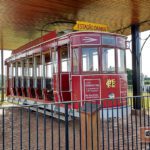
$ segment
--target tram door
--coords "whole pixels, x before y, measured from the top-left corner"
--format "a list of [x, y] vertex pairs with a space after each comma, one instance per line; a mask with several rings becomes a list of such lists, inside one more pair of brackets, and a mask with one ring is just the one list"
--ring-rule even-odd
[[53, 66], [53, 87], [54, 97], [55, 101], [69, 101], [71, 99], [70, 86], [70, 57], [69, 52], [68, 45], [65, 45], [58, 47], [57, 50], [52, 52]]
[[60, 55], [59, 53], [60, 60], [59, 58], [60, 62], [60, 68], [59, 66], [60, 70], [60, 92], [62, 101], [70, 101], [71, 99], [70, 84], [70, 60], [69, 47], [68, 45], [64, 45], [60, 47], [59, 51]]

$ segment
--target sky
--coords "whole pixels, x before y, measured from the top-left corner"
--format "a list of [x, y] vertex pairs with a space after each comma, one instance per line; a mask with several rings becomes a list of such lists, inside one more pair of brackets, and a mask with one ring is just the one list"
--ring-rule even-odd
[[[150, 38], [149, 38], [146, 43], [142, 51], [142, 73], [147, 76], [150, 77]], [[127, 50], [126, 53], [126, 62], [127, 68], [131, 69], [132, 67], [132, 63], [131, 50]], [[143, 32], [142, 32], [140, 36], [141, 40], [141, 48], [145, 40], [150, 34], [150, 29], [149, 31]], [[4, 53], [4, 59], [8, 58], [11, 54], [11, 51], [7, 50], [5, 50]], [[129, 36], [128, 38], [129, 42], [131, 40], [131, 36]], [[0, 75], [1, 73], [1, 60], [0, 62]], [[5, 75], [6, 74], [5, 72], [7, 71], [4, 71]]]
[[[142, 65], [142, 69], [141, 69], [143, 74], [150, 77], [150, 37], [145, 44], [142, 50], [141, 57], [142, 57], [141, 61]], [[131, 69], [132, 67], [132, 63], [131, 50], [127, 50], [126, 55], [126, 60], [127, 68]], [[149, 31], [143, 32], [142, 32], [140, 36], [141, 42], [141, 47], [142, 47], [145, 40], [150, 34], [150, 29]], [[131, 40], [131, 36], [129, 36], [128, 38], [129, 42]]]
[[[4, 55], [3, 53], [4, 60], [9, 57], [11, 56], [11, 51], [9, 50], [4, 50]], [[1, 50], [0, 52], [0, 76], [1, 74]], [[4, 67], [4, 75], [6, 75], [6, 67]]]

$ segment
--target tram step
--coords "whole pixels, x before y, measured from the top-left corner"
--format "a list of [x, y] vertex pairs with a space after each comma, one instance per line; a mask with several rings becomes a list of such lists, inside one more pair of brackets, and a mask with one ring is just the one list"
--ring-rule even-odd
[[[65, 121], [65, 114], [61, 114], [55, 113], [53, 115], [54, 118], [61, 119], [59, 120]], [[69, 115], [68, 117], [68, 121], [71, 121], [72, 119]]]
[[[44, 113], [46, 114], [44, 115], [50, 116], [54, 118], [61, 119], [59, 120], [65, 121], [65, 114], [61, 113], [56, 112], [58, 113], [54, 112], [45, 110], [47, 111], [45, 113], [44, 111], [44, 109], [40, 108], [39, 109], [38, 107], [38, 112], [44, 114]], [[34, 107], [29, 108], [34, 111], [37, 111], [37, 109]], [[72, 119], [69, 115], [68, 117], [68, 121], [71, 121]]]

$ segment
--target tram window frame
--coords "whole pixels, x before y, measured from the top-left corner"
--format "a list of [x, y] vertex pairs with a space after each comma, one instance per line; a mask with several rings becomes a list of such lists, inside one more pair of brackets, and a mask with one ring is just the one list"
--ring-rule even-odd
[[[101, 47], [101, 57], [102, 57], [102, 62], [101, 62], [102, 64], [101, 63], [102, 73], [116, 73], [116, 48], [115, 47], [105, 46], [104, 47]], [[103, 49], [110, 49], [110, 50], [113, 49], [114, 51], [113, 57], [115, 58], [113, 60], [114, 60], [114, 62], [113, 61], [114, 65], [113, 66], [107, 67], [107, 64], [106, 64], [106, 66], [104, 66], [104, 60], [103, 59], [105, 58], [103, 57]], [[112, 64], [111, 62], [110, 64]], [[107, 63], [108, 63], [108, 62]], [[114, 69], [113, 68], [114, 68]]]
[[[100, 60], [100, 56], [99, 47], [97, 46], [85, 46], [83, 47], [81, 47], [81, 66], [82, 73], [90, 73], [88, 72], [93, 73], [99, 73], [100, 71], [100, 66], [99, 62]], [[86, 48], [97, 49], [97, 70], [90, 70], [93, 69], [94, 64], [93, 61], [91, 65], [89, 61], [88, 64], [88, 66], [92, 66], [90, 67], [85, 71], [83, 69], [83, 51], [82, 51], [84, 48], [88, 49]]]
[[45, 55], [45, 66], [44, 64], [45, 72], [45, 78], [52, 78], [53, 76], [53, 67], [52, 56], [50, 50], [48, 50], [44, 53], [42, 54]]
[[33, 61], [34, 57], [32, 56], [31, 56], [26, 59], [30, 59], [27, 61], [29, 61], [29, 65], [26, 61], [25, 64], [27, 72], [26, 75], [27, 78], [34, 78], [34, 61], [33, 63], [34, 59]]
[[18, 67], [18, 77], [21, 77], [22, 75], [21, 67]]
[[22, 75], [22, 71], [21, 62], [18, 62], [18, 69], [17, 67], [18, 71], [18, 77], [21, 77]]
[[40, 55], [35, 55], [36, 59], [36, 76], [37, 78], [41, 78], [42, 76], [42, 66], [41, 59], [41, 55], [39, 54]]
[[[70, 54], [69, 50], [68, 45], [64, 45], [60, 47], [59, 46], [60, 56], [60, 70], [62, 73], [69, 72], [70, 72]], [[64, 55], [68, 57], [64, 58], [62, 57], [64, 52], [67, 52], [67, 55]], [[64, 70], [65, 67], [66, 70]]]
[[30, 67], [30, 64], [28, 70], [29, 68], [29, 72], [27, 76], [29, 77], [33, 77], [33, 67], [34, 66]]
[[46, 63], [45, 66], [45, 77], [48, 78], [52, 78], [53, 76], [52, 69], [53, 71], [53, 66], [52, 62], [48, 62], [50, 63]]
[[42, 70], [43, 72], [42, 64], [37, 64], [37, 77], [41, 78], [42, 76], [43, 78]]
[[[118, 73], [125, 73], [126, 70], [126, 61], [125, 60], [126, 60], [126, 53], [125, 53], [125, 49], [117, 48], [117, 68], [118, 68]], [[124, 56], [121, 56], [119, 57], [119, 50], [120, 52], [124, 52], [123, 54], [124, 54]], [[122, 67], [122, 62], [123, 62], [123, 67]], [[119, 64], [121, 65], [121, 67], [119, 67]], [[122, 69], [120, 70], [120, 68], [123, 68], [123, 70]], [[120, 54], [121, 55], [121, 54]], [[121, 61], [121, 62], [120, 61]], [[120, 62], [120, 63], [119, 62]]]

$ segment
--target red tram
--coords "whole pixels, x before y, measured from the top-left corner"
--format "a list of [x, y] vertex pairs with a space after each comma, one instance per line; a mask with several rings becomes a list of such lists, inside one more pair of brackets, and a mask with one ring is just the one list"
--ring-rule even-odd
[[[118, 100], [115, 100], [116, 97], [127, 97], [127, 90], [126, 59], [126, 37], [121, 35], [115, 34], [92, 31], [93, 32], [87, 31], [79, 31], [77, 32], [72, 32], [58, 37], [55, 32], [50, 32], [50, 33], [27, 44], [17, 49], [12, 52], [12, 56], [6, 60], [5, 64], [7, 65], [7, 95], [8, 99], [25, 100], [29, 104], [33, 102], [42, 103], [58, 102], [69, 101], [81, 101], [81, 105], [83, 100], [90, 100], [94, 101], [99, 100], [99, 104], [101, 102], [100, 100], [104, 98], [109, 98], [105, 101], [111, 101], [111, 99], [114, 99], [113, 107], [115, 107]], [[79, 106], [76, 104], [73, 108], [78, 109]], [[112, 103], [110, 103], [108, 107], [112, 107]], [[104, 101], [104, 107], [106, 106]], [[119, 105], [121, 106], [121, 102]]]

